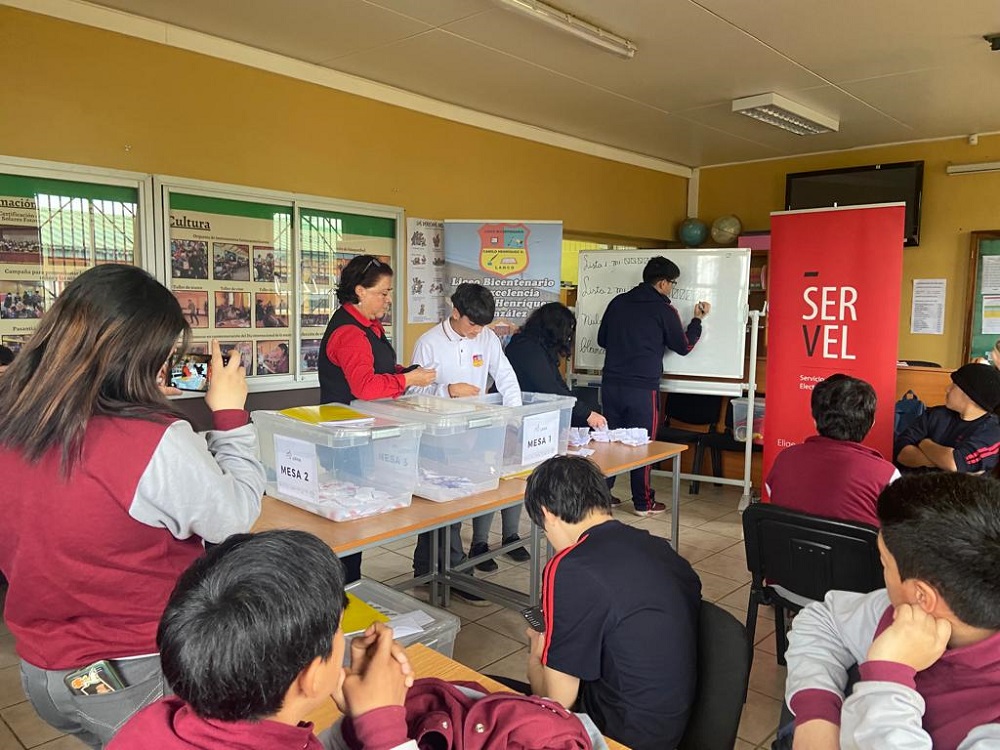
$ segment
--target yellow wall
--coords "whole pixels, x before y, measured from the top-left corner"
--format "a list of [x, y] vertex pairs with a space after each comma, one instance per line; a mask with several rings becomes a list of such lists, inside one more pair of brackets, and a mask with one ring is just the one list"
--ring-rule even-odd
[[[965, 138], [840, 152], [701, 170], [698, 216], [709, 221], [724, 214], [737, 213], [747, 230], [769, 229], [769, 212], [783, 209], [786, 173], [886, 162], [925, 160], [920, 246], [904, 248], [903, 287], [900, 313], [899, 358], [935, 361], [949, 368], [961, 365], [968, 301], [966, 292], [971, 231], [1000, 229], [1000, 173], [949, 176], [944, 172], [947, 163], [967, 163], [1000, 160], [1000, 135], [981, 137], [977, 146], [969, 146]], [[944, 336], [909, 334], [912, 284], [914, 278], [947, 278], [947, 304]]]
[[[0, 137], [0, 154], [171, 175], [400, 206], [411, 216], [430, 218], [508, 218], [562, 220], [568, 233], [668, 238], [686, 214], [686, 179], [482, 130], [217, 59], [31, 13], [0, 7], [0, 69], [5, 71]], [[407, 350], [427, 326], [406, 326]]]

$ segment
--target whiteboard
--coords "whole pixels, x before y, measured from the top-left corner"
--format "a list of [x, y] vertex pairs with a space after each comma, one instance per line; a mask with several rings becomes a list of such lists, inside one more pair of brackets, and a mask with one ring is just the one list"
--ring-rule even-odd
[[694, 349], [686, 357], [667, 350], [664, 357], [665, 374], [739, 379], [743, 377], [748, 313], [750, 250], [739, 248], [691, 249], [607, 251], [580, 251], [576, 313], [577, 317], [575, 368], [579, 370], [603, 368], [604, 350], [597, 345], [597, 333], [605, 310], [613, 298], [641, 283], [643, 268], [648, 260], [656, 256], [667, 257], [680, 267], [680, 276], [670, 298], [685, 326], [693, 315], [695, 303], [702, 300], [710, 302], [713, 308], [703, 322], [703, 334]]

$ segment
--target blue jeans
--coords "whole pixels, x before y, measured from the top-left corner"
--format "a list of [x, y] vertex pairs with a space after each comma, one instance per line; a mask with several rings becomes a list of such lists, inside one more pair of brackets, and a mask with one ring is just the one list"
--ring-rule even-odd
[[[519, 522], [523, 505], [520, 504], [501, 510], [502, 540], [518, 534]], [[472, 544], [488, 543], [488, 536], [496, 511], [492, 511], [484, 515], [472, 519], [473, 532]]]

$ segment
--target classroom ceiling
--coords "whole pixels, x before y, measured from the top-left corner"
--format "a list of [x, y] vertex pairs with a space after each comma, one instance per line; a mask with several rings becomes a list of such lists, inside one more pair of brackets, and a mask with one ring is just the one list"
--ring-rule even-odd
[[[638, 50], [633, 60], [623, 59], [487, 0], [192, 0], [97, 0], [96, 4], [209, 34], [365, 78], [466, 108], [691, 167], [900, 142], [1000, 131], [1000, 52], [993, 52], [982, 36], [1000, 32], [1000, 4], [995, 0], [650, 0], [548, 0], [551, 4], [632, 41]], [[840, 132], [799, 137], [731, 112], [731, 100], [772, 91], [840, 120]]]

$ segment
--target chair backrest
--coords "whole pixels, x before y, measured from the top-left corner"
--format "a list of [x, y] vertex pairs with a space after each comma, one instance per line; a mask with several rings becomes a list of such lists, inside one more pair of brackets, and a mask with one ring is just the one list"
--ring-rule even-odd
[[929, 361], [917, 360], [905, 360], [905, 365], [907, 366], [920, 367], [939, 368], [942, 366], [938, 363]]
[[722, 404], [722, 396], [700, 394], [668, 393], [666, 401], [665, 421], [669, 423], [669, 421], [675, 419], [691, 425], [714, 425], [718, 423]]
[[747, 691], [751, 663], [749, 640], [744, 626], [731, 614], [717, 605], [703, 600], [699, 609], [698, 682], [694, 706], [682, 739], [678, 746], [678, 750], [731, 750], [736, 742], [738, 727]]
[[877, 545], [878, 529], [869, 525], [819, 517], [767, 503], [754, 503], [743, 512], [743, 525], [748, 568], [752, 576], [752, 587], [759, 590], [766, 583], [779, 585], [803, 597], [820, 601], [831, 589], [866, 593], [884, 587], [883, 572]]

